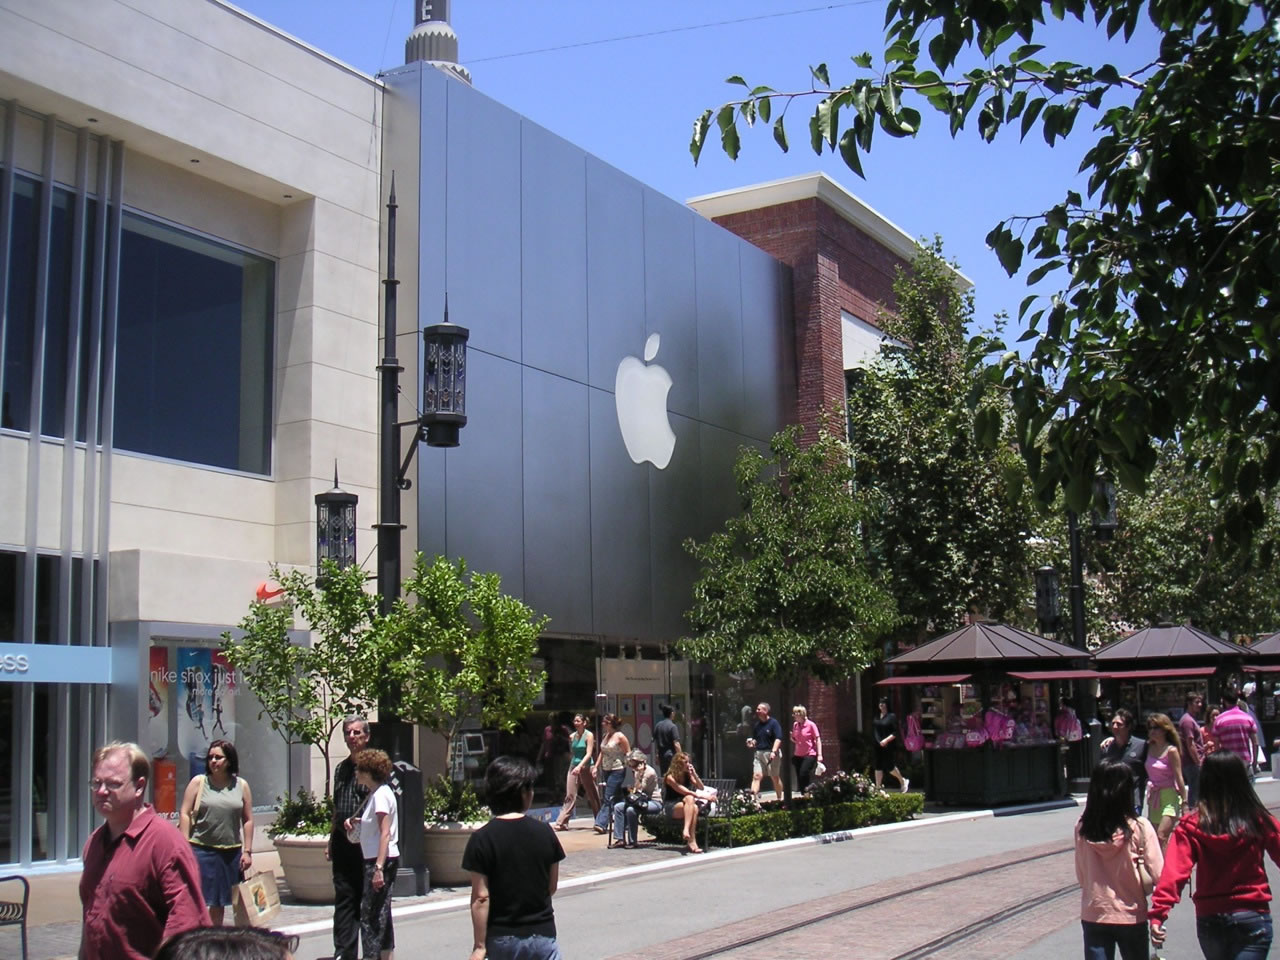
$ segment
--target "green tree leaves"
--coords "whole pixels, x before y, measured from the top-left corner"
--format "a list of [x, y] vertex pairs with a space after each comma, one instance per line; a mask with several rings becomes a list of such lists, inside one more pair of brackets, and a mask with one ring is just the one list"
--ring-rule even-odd
[[[867, 53], [851, 58], [853, 77], [833, 83], [825, 66], [814, 68], [812, 89], [766, 94], [778, 111], [774, 139], [784, 145], [783, 116], [795, 100], [813, 101], [809, 140], [816, 153], [834, 149], [859, 177], [877, 126], [891, 136], [913, 136], [924, 119], [908, 102], [945, 116], [953, 137], [976, 115], [977, 134], [989, 142], [1014, 123], [1023, 139], [1038, 127], [1049, 145], [1074, 134], [1082, 110], [1093, 115], [1093, 144], [1083, 159], [1088, 195], [1066, 191], [1064, 202], [1037, 216], [1012, 218], [997, 225], [987, 240], [1009, 274], [1027, 270], [1029, 284], [1060, 276], [1061, 287], [1028, 316], [1028, 354], [1009, 353], [1003, 360], [1003, 387], [1011, 400], [1034, 489], [1046, 504], [1063, 488], [1075, 509], [1085, 510], [1090, 480], [1102, 467], [1135, 491], [1155, 465], [1157, 446], [1191, 434], [1215, 495], [1244, 497], [1232, 535], [1249, 537], [1267, 496], [1280, 484], [1280, 424], [1274, 405], [1280, 390], [1280, 318], [1275, 278], [1280, 275], [1280, 41], [1275, 5], [1218, 0], [1020, 0], [997, 4], [968, 0], [888, 0], [883, 68]], [[1144, 13], [1161, 35], [1156, 59], [1127, 75], [1108, 62], [1095, 66], [1045, 58], [1035, 35], [1047, 18], [1083, 20], [1088, 15], [1107, 35], [1130, 38]], [[988, 61], [961, 74], [954, 63], [969, 48]], [[693, 153], [696, 161], [707, 132], [695, 127]], [[756, 95], [728, 104], [732, 118]]]

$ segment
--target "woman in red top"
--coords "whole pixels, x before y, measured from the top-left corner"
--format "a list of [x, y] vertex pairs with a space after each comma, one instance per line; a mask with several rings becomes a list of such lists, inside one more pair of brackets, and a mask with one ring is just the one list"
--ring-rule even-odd
[[1280, 866], [1280, 826], [1257, 798], [1242, 760], [1233, 752], [1221, 751], [1205, 758], [1201, 771], [1200, 799], [1195, 811], [1176, 825], [1165, 852], [1165, 862], [1148, 911], [1151, 941], [1158, 948], [1165, 940], [1164, 922], [1195, 867], [1197, 876], [1193, 898], [1196, 908], [1198, 938], [1205, 960], [1262, 960], [1268, 955], [1272, 939], [1272, 921], [1268, 906], [1271, 895], [1262, 858], [1264, 850]]

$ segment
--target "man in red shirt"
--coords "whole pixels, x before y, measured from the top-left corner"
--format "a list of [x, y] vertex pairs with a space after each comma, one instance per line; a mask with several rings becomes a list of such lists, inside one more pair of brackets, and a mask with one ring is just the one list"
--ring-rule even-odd
[[93, 756], [91, 786], [94, 805], [106, 822], [89, 837], [83, 852], [84, 866], [79, 888], [83, 909], [80, 960], [148, 960], [167, 937], [209, 923], [200, 885], [198, 865], [186, 839], [144, 800], [151, 773], [150, 759], [137, 744], [115, 742], [100, 748]]
[[1195, 807], [1199, 796], [1199, 775], [1204, 753], [1203, 733], [1198, 720], [1204, 706], [1203, 694], [1193, 691], [1186, 694], [1185, 709], [1178, 722], [1179, 735], [1183, 745], [1182, 770], [1187, 787], [1189, 807]]
[[1257, 725], [1252, 716], [1238, 706], [1239, 694], [1232, 687], [1223, 692], [1222, 698], [1225, 709], [1214, 722], [1213, 732], [1221, 750], [1228, 750], [1237, 754], [1244, 762], [1252, 777], [1256, 773], [1257, 765], [1258, 732]]

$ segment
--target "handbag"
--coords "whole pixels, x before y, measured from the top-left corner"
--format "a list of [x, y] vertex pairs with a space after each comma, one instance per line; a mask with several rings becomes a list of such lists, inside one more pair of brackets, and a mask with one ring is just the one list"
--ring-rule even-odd
[[349, 843], [355, 845], [360, 843], [361, 835], [361, 819], [364, 810], [372, 798], [372, 793], [370, 793], [357, 809], [350, 819], [350, 825], [345, 828], [346, 837]]
[[233, 909], [236, 926], [269, 927], [282, 909], [274, 874], [268, 871], [255, 874], [235, 886], [233, 893]]
[[200, 775], [200, 781], [195, 799], [189, 813], [189, 822], [187, 834], [188, 838], [192, 836], [194, 831], [196, 816], [201, 803], [207, 779], [207, 775]]

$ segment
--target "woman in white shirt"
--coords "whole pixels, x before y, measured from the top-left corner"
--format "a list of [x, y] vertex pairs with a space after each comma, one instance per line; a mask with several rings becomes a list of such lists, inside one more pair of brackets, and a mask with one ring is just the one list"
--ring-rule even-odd
[[370, 959], [392, 960], [395, 945], [391, 913], [391, 893], [398, 865], [398, 807], [395, 793], [388, 781], [392, 771], [392, 764], [386, 752], [367, 748], [354, 756], [356, 782], [371, 792], [362, 807], [345, 825], [348, 833], [357, 832], [364, 860], [364, 880], [360, 920], [363, 957]]

